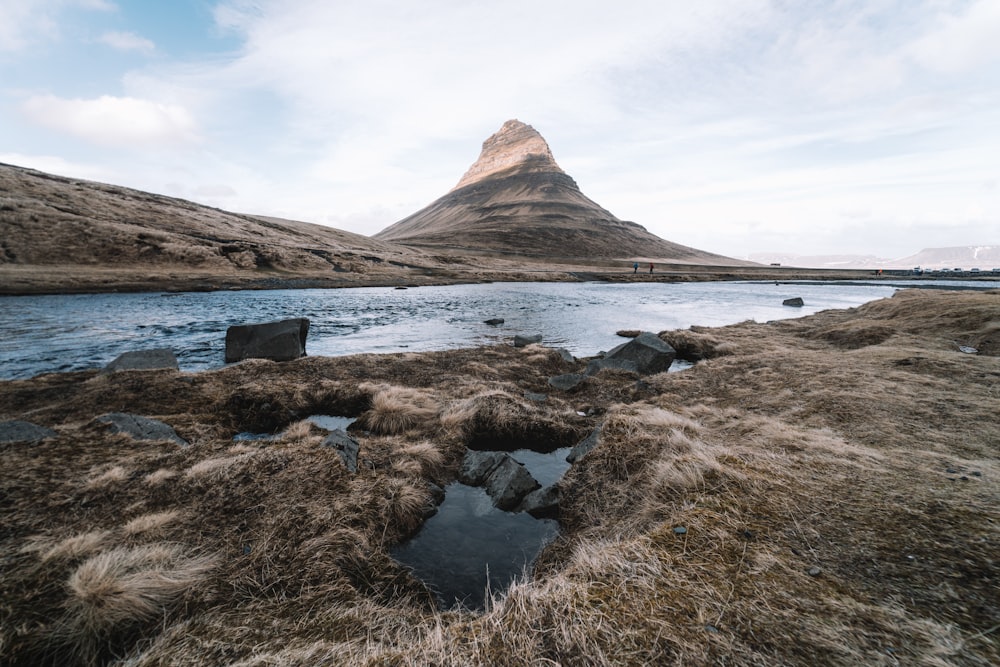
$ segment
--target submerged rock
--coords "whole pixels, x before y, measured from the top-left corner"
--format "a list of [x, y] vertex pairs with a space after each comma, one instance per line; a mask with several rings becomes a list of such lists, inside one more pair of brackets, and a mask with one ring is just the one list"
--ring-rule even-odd
[[179, 365], [174, 352], [168, 348], [158, 348], [156, 349], [130, 351], [121, 354], [103, 368], [101, 372], [103, 374], [126, 370], [145, 370], [166, 369], [179, 370]]
[[480, 486], [485, 484], [489, 476], [508, 455], [501, 452], [487, 451], [468, 451], [462, 463], [458, 476], [459, 481], [470, 486]]
[[258, 324], [232, 326], [227, 329], [226, 339], [225, 362], [230, 363], [252, 358], [270, 359], [276, 361], [286, 361], [305, 356], [309, 322], [308, 318], [296, 318]]
[[525, 496], [520, 505], [519, 510], [527, 513], [536, 518], [557, 518], [559, 513], [559, 505], [560, 493], [558, 485], [554, 484], [537, 489]]
[[160, 421], [137, 415], [125, 413], [109, 413], [95, 418], [97, 422], [109, 425], [111, 433], [123, 433], [137, 440], [162, 441], [169, 441], [184, 446], [190, 444], [185, 440], [177, 435], [172, 427]]
[[492, 318], [484, 321], [485, 324], [493, 326], [497, 326], [502, 324], [506, 321], [502, 318]]
[[330, 447], [336, 449], [347, 470], [352, 473], [356, 473], [358, 469], [358, 455], [360, 447], [358, 442], [344, 431], [340, 429], [335, 429], [322, 441], [321, 446]]
[[58, 435], [54, 430], [36, 425], [30, 422], [18, 420], [13, 420], [0, 423], [0, 443], [31, 443], [54, 437]]

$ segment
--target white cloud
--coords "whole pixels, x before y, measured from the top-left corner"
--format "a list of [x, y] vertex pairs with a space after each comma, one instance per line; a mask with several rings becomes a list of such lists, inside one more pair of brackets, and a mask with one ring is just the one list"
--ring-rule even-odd
[[75, 8], [93, 11], [109, 12], [118, 9], [115, 4], [106, 0], [2, 0], [0, 4], [0, 52], [16, 52], [39, 40], [46, 41], [58, 38], [60, 20], [65, 10]]
[[1000, 60], [1000, 3], [995, 0], [980, 0], [970, 5], [963, 14], [942, 14], [935, 17], [932, 29], [908, 46], [906, 52], [923, 67], [936, 72], [953, 73], [961, 72]]
[[64, 99], [49, 95], [29, 97], [22, 105], [22, 111], [31, 122], [101, 145], [132, 146], [170, 145], [176, 142], [189, 143], [197, 139], [196, 124], [190, 113], [182, 106], [158, 103], [147, 100], [124, 97], [103, 96], [96, 99]]
[[56, 174], [70, 174], [74, 177], [91, 180], [109, 182], [114, 178], [115, 174], [104, 166], [71, 161], [59, 156], [47, 155], [32, 155], [17, 153], [0, 153], [0, 162]]
[[136, 51], [144, 53], [152, 53], [155, 49], [155, 44], [150, 40], [131, 32], [108, 31], [101, 35], [98, 41], [117, 50], [124, 51]]

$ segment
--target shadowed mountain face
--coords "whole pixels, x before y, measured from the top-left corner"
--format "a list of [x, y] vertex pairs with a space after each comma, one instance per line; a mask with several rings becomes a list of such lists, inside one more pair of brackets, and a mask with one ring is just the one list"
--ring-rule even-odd
[[650, 233], [638, 224], [620, 220], [583, 194], [574, 180], [558, 166], [545, 140], [530, 126], [511, 119], [495, 134], [485, 141], [479, 158], [450, 192], [423, 209], [376, 234], [374, 238], [410, 245], [559, 258], [645, 258], [701, 264], [735, 265], [747, 263], [666, 241]]

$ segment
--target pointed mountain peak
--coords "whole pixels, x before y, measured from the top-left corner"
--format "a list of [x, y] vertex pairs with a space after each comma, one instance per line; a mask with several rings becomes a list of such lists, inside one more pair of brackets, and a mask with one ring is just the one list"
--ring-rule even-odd
[[516, 119], [506, 121], [499, 130], [483, 142], [482, 151], [476, 162], [472, 165], [452, 191], [477, 183], [501, 172], [515, 169], [519, 172], [549, 172], [564, 173], [557, 164], [546, 141], [534, 128]]

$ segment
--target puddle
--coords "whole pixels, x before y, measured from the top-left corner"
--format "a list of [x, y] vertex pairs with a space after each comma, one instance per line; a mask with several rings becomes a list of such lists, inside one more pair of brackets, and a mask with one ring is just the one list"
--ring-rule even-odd
[[[346, 430], [348, 426], [356, 420], [357, 418], [326, 415], [312, 415], [305, 418], [321, 428], [331, 431], [339, 429]], [[275, 440], [280, 438], [281, 434], [243, 432], [233, 435], [233, 441], [262, 441]]]
[[493, 592], [503, 590], [530, 568], [537, 555], [558, 533], [558, 523], [553, 520], [538, 520], [525, 513], [510, 513], [495, 508], [485, 490], [455, 482], [446, 487], [446, 497], [435, 515], [428, 519], [417, 535], [394, 550], [393, 555], [397, 560], [411, 568], [416, 576], [428, 585], [443, 608], [462, 606], [471, 609], [484, 609], [488, 589]]
[[306, 418], [319, 427], [331, 431], [339, 429], [346, 430], [349, 425], [356, 421], [357, 418], [326, 415], [312, 415]]
[[[434, 516], [428, 519], [418, 534], [395, 549], [392, 556], [407, 567], [433, 591], [440, 606], [447, 609], [461, 606], [476, 610], [484, 609], [488, 591], [503, 591], [530, 569], [540, 551], [557, 536], [559, 528], [557, 520], [537, 519], [526, 513], [514, 513], [497, 509], [485, 489], [454, 482], [445, 489], [445, 499]], [[525, 466], [536, 480], [544, 487], [557, 482], [571, 465], [565, 459], [571, 448], [563, 447], [546, 454], [523, 448], [510, 452], [510, 456]]]
[[510, 452], [510, 456], [524, 465], [535, 479], [544, 487], [556, 483], [570, 467], [570, 463], [565, 460], [570, 451], [571, 447], [563, 447], [548, 453], [542, 453], [527, 449], [521, 449]]

